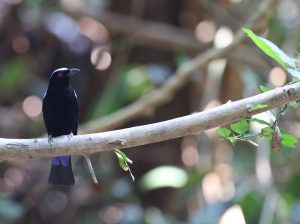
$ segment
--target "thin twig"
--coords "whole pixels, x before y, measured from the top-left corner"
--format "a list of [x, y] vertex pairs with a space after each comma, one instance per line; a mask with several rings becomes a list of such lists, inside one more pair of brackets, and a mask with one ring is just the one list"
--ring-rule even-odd
[[[148, 45], [156, 46], [160, 48], [169, 49], [173, 49], [186, 50], [192, 52], [198, 52], [206, 49], [208, 45], [200, 42], [196, 39], [193, 32], [189, 30], [157, 22], [144, 21], [138, 18], [118, 14], [109, 12], [102, 12], [95, 15], [88, 15], [102, 23], [112, 32], [125, 34], [133, 36], [138, 43], [141, 44], [145, 43]], [[82, 12], [83, 15], [86, 15], [86, 12]]]
[[94, 170], [89, 156], [84, 155], [84, 157], [87, 163], [88, 167], [89, 170], [93, 180], [95, 184], [99, 184], [98, 183]]

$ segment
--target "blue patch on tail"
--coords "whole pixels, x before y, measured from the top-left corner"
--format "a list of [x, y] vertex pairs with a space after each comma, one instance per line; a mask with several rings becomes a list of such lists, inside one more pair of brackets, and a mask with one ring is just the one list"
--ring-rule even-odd
[[56, 156], [58, 157], [53, 157], [52, 160], [52, 165], [56, 166], [60, 165], [60, 163], [64, 166], [66, 166], [64, 167], [68, 166], [70, 160], [70, 156]]

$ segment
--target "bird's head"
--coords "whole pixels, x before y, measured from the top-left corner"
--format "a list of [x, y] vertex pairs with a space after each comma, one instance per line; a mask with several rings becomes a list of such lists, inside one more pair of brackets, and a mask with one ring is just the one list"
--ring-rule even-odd
[[80, 72], [80, 70], [76, 68], [70, 68], [72, 69], [64, 68], [59, 68], [59, 69], [54, 70], [50, 77], [49, 85], [62, 86], [68, 86], [70, 81], [70, 77], [79, 72]]

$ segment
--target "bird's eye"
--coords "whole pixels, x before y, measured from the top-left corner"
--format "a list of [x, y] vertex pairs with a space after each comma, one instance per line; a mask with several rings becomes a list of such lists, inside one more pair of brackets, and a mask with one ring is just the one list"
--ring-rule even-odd
[[58, 73], [57, 75], [59, 78], [63, 77], [63, 74], [62, 73]]

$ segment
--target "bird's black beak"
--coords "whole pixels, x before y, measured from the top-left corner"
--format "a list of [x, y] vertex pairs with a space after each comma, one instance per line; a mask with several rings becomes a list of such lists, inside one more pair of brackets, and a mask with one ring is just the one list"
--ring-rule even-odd
[[77, 73], [81, 71], [80, 70], [76, 68], [73, 68], [69, 69], [69, 71], [68, 76], [72, 76]]

